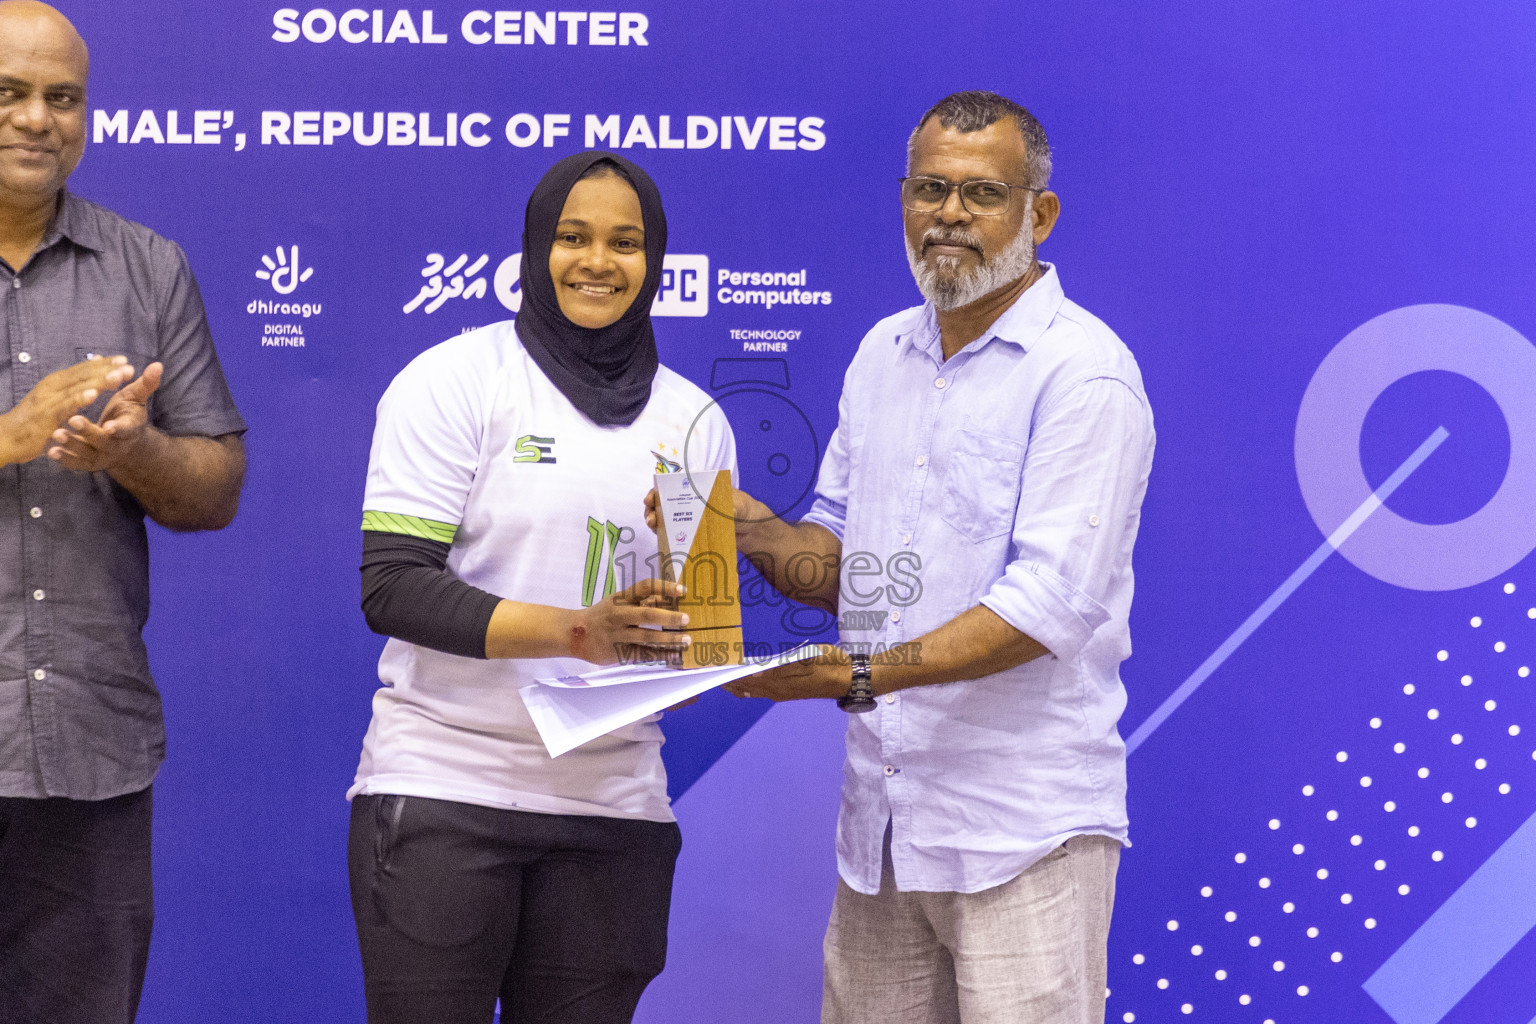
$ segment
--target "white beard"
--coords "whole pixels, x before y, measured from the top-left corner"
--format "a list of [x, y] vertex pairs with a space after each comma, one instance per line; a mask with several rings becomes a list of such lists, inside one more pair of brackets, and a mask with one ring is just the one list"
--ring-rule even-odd
[[[963, 307], [1023, 277], [1035, 259], [1035, 244], [1030, 230], [1032, 195], [1020, 231], [1005, 248], [991, 257], [983, 255], [981, 264], [968, 274], [961, 273], [959, 257], [941, 255], [927, 260], [907, 240], [906, 249], [910, 269], [921, 294], [940, 311], [949, 311]], [[971, 245], [981, 252], [980, 242], [960, 227], [947, 228], [936, 226], [924, 233], [923, 243], [939, 240]]]

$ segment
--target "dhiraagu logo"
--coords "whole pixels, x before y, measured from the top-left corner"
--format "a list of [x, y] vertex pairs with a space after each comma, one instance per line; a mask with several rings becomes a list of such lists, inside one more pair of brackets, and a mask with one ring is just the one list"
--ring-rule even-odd
[[534, 435], [526, 435], [518, 439], [516, 446], [517, 455], [512, 461], [518, 463], [553, 464], [557, 461], [551, 450], [556, 440], [552, 437], [542, 437]]
[[283, 295], [288, 295], [295, 291], [300, 284], [309, 280], [315, 271], [313, 267], [305, 267], [301, 269], [298, 246], [293, 244], [287, 254], [281, 246], [276, 247], [275, 258], [263, 254], [261, 258], [264, 268], [255, 272], [255, 277], [269, 282], [276, 293]]

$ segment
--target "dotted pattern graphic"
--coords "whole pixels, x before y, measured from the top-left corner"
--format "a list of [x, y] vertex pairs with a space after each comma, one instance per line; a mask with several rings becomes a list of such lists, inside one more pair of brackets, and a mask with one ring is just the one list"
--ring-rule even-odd
[[[1128, 937], [1112, 942], [1108, 1022], [1196, 1020], [1261, 1024], [1336, 1024], [1340, 1006], [1360, 1006], [1360, 985], [1536, 808], [1536, 580], [1522, 586], [1507, 579], [1456, 594], [1455, 601], [1466, 613], [1440, 637], [1426, 637], [1422, 669], [1341, 734], [1349, 738], [1326, 762], [1297, 765], [1295, 787], [1252, 809], [1252, 823], [1229, 834], [1245, 836], [1236, 848], [1191, 848], [1191, 855], [1209, 858], [1207, 883], [1187, 892], [1169, 893], [1164, 927]], [[1375, 1021], [1391, 1019], [1370, 1003]]]

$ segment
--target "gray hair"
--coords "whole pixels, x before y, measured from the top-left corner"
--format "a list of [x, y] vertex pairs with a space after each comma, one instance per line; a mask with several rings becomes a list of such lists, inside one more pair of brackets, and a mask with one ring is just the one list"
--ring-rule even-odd
[[961, 91], [945, 97], [927, 111], [912, 132], [908, 144], [908, 164], [909, 170], [918, 135], [929, 120], [937, 117], [941, 126], [964, 133], [979, 131], [1001, 120], [1013, 118], [1026, 144], [1026, 173], [1028, 186], [1039, 189], [1048, 187], [1052, 166], [1051, 150], [1044, 129], [1036, 118], [1024, 107], [998, 94], [988, 91]]

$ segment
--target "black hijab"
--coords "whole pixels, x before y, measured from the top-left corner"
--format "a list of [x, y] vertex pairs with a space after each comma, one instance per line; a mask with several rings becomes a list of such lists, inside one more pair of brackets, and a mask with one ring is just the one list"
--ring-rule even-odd
[[[535, 362], [576, 408], [599, 425], [629, 425], [645, 409], [659, 362], [649, 311], [660, 284], [667, 232], [659, 191], [644, 170], [616, 154], [591, 150], [562, 159], [543, 176], [528, 200], [522, 244], [521, 278], [522, 300], [516, 320], [516, 331]], [[587, 328], [574, 324], [561, 312], [548, 264], [558, 222], [570, 190], [592, 166], [607, 160], [624, 171], [640, 200], [647, 274], [630, 307], [618, 321], [604, 328]]]

